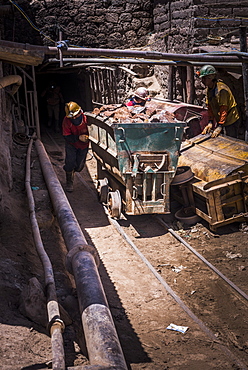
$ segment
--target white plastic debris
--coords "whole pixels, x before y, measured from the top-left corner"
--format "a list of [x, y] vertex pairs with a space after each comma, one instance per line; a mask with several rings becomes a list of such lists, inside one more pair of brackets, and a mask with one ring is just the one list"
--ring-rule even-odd
[[181, 265], [177, 267], [175, 266], [172, 267], [172, 271], [173, 271], [177, 273], [181, 272], [184, 268], [185, 269], [187, 268]]
[[228, 252], [226, 252], [226, 257], [232, 259], [238, 258], [242, 258], [242, 254], [238, 253], [234, 254], [236, 253]]
[[184, 326], [179, 326], [172, 323], [165, 329], [177, 331], [183, 333], [185, 333], [188, 329], [188, 327]]
[[191, 233], [194, 233], [200, 231], [197, 229], [191, 229]]

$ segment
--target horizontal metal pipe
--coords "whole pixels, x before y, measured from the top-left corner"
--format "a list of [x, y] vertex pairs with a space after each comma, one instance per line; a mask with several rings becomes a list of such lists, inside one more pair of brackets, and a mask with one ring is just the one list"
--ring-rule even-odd
[[[163, 60], [186, 61], [200, 61], [209, 62], [213, 61], [220, 62], [231, 62], [240, 61], [244, 59], [248, 61], [248, 53], [242, 53], [242, 55], [236, 54], [232, 56], [224, 55], [211, 55], [211, 53], [185, 54], [165, 53], [154, 51], [123, 50], [117, 49], [88, 48], [74, 48], [70, 47], [63, 50], [63, 55], [72, 55], [97, 56], [103, 56], [107, 57], [111, 56], [120, 57], [128, 57], [145, 58], [158, 60], [159, 59]], [[49, 51], [47, 54], [52, 53], [56, 53], [57, 49], [56, 47], [48, 47]]]
[[42, 170], [50, 196], [68, 252], [67, 259], [67, 266], [69, 270], [74, 276], [78, 294], [80, 311], [90, 362], [96, 365], [108, 366], [110, 368], [121, 370], [127, 370], [127, 368], [115, 328], [113, 322], [96, 264], [97, 256], [95, 248], [87, 244], [86, 240], [74, 214], [43, 145], [40, 140], [36, 140], [36, 146]]
[[[231, 63], [244, 61], [248, 61], [248, 53], [233, 52], [232, 55], [220, 52], [218, 55], [210, 53], [181, 54], [171, 53], [166, 53], [155, 51], [145, 51], [126, 49], [112, 49], [96, 48], [74, 47], [70, 47], [64, 48], [62, 50], [63, 55], [97, 56], [103, 56], [107, 57], [111, 56], [118, 57], [122, 57], [143, 58], [159, 60], [172, 60], [177, 62], [186, 61], [210, 63], [211, 62], [226, 62]], [[0, 40], [0, 47], [20, 48], [23, 50], [37, 52], [41, 52], [47, 55], [58, 55], [58, 51], [59, 49], [55, 46], [44, 46], [27, 44], [11, 42], [10, 41]]]
[[[193, 63], [185, 61], [186, 62], [179, 62], [168, 60], [152, 60], [140, 59], [108, 58], [63, 58], [63, 63], [83, 63], [87, 65], [96, 64], [134, 64], [165, 65], [186, 66], [190, 66], [194, 65], [201, 66], [205, 64], [205, 62], [195, 62]], [[239, 60], [230, 64], [231, 63], [216, 62], [212, 62], [213, 66], [226, 67], [231, 67], [235, 68], [243, 66]], [[47, 62], [52, 63], [59, 63], [61, 60], [54, 58], [52, 59], [48, 59]], [[77, 67], [82, 66], [82, 64], [76, 64], [72, 66]], [[69, 66], [67, 67], [73, 67]]]

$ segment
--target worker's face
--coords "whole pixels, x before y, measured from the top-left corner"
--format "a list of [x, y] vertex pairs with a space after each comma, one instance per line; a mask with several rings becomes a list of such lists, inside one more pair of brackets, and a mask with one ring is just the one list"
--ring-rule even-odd
[[143, 101], [143, 100], [135, 96], [134, 99], [137, 104], [141, 104]]
[[78, 114], [72, 117], [72, 119], [76, 119], [76, 118], [80, 117], [81, 113], [80, 111]]
[[202, 83], [207, 87], [212, 88], [214, 86], [213, 77], [211, 76], [205, 76], [201, 78]]
[[80, 111], [79, 113], [71, 118], [71, 122], [76, 126], [79, 126], [82, 122], [82, 115]]

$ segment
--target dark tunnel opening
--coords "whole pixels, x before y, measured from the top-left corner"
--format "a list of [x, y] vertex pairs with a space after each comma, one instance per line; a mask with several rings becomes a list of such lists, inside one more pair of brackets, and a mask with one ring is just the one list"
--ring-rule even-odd
[[36, 72], [36, 84], [38, 104], [40, 125], [41, 129], [48, 127], [47, 95], [45, 92], [52, 84], [60, 88], [61, 96], [59, 114], [59, 123], [60, 129], [65, 115], [64, 105], [70, 101], [74, 101], [79, 104], [84, 111], [92, 111], [92, 103], [89, 72], [83, 69], [81, 69], [74, 72], [68, 72], [64, 71], [54, 72]]

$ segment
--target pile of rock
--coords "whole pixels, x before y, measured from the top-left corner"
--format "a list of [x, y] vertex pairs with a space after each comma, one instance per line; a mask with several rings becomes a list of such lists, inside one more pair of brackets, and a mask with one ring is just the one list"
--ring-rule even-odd
[[104, 105], [100, 108], [95, 108], [92, 113], [97, 116], [99, 116], [104, 119], [108, 120], [112, 123], [133, 123], [170, 122], [175, 122], [175, 118], [174, 114], [166, 110], [167, 109], [160, 108], [153, 102], [147, 102], [145, 106], [127, 106], [118, 104]]

